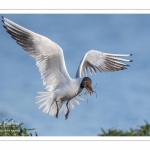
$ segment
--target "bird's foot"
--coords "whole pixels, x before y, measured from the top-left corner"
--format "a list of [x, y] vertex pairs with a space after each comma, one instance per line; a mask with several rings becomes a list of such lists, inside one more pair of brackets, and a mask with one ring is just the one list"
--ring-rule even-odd
[[65, 116], [65, 120], [68, 119], [69, 113], [71, 111], [68, 110]]
[[56, 118], [58, 118], [59, 110], [58, 105], [56, 100], [57, 111], [56, 114]]
[[56, 117], [57, 118], [58, 118], [59, 110], [57, 110]]
[[65, 116], [65, 120], [68, 119], [69, 111], [70, 113], [68, 106], [69, 100], [66, 104], [67, 110], [67, 112]]

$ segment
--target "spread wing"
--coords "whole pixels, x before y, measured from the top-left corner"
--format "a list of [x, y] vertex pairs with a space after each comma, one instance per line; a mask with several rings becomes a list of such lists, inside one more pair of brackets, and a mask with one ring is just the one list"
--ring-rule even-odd
[[78, 69], [76, 76], [76, 78], [86, 76], [88, 71], [92, 74], [93, 72], [96, 73], [96, 69], [97, 69], [101, 72], [110, 72], [122, 70], [126, 69], [126, 67], [130, 65], [123, 63], [124, 62], [130, 62], [133, 60], [129, 60], [121, 58], [122, 57], [131, 56], [131, 54], [116, 54], [104, 53], [99, 51], [93, 50], [91, 50], [87, 52], [81, 61], [81, 62]]
[[55, 43], [53, 42], [49, 39], [43, 36], [33, 32], [13, 22], [6, 18], [2, 17], [2, 22], [5, 24], [3, 25], [6, 30], [11, 36], [14, 40], [15, 39], [18, 44], [31, 56], [35, 58], [36, 62], [36, 64], [39, 68], [43, 81], [43, 83], [47, 90], [50, 91], [66, 83], [70, 77], [66, 69], [63, 52], [61, 48]]

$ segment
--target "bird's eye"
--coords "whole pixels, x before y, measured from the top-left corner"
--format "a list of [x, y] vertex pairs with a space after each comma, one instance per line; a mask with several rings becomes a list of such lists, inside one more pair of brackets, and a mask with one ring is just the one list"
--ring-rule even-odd
[[86, 80], [85, 83], [88, 83]]

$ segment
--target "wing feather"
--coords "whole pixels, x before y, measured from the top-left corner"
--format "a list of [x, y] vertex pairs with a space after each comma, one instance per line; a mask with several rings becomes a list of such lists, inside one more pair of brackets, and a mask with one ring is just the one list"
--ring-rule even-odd
[[2, 17], [2, 22], [5, 24], [3, 25], [6, 30], [17, 43], [31, 56], [35, 58], [36, 62], [36, 64], [39, 68], [43, 81], [44, 86], [45, 86], [48, 91], [52, 90], [66, 83], [69, 78], [70, 80], [70, 77], [67, 71], [65, 64], [63, 52], [61, 48], [55, 43], [49, 39], [41, 35], [31, 31], [15, 23], [4, 17]]
[[116, 54], [104, 53], [99, 51], [93, 50], [91, 50], [87, 52], [80, 63], [76, 76], [77, 78], [81, 77], [86, 76], [86, 74], [85, 70], [90, 72], [92, 74], [93, 72], [96, 73], [96, 69], [100, 71], [101, 72], [110, 72], [122, 70], [127, 69], [128, 64], [122, 63], [125, 62], [130, 62], [133, 60], [124, 59], [120, 57], [124, 57], [131, 56], [131, 54]]

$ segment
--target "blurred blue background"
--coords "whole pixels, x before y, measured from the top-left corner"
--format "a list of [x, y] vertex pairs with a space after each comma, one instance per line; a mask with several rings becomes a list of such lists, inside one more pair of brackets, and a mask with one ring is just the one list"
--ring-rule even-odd
[[39, 71], [35, 64], [35, 60], [26, 53], [21, 48], [6, 32], [1, 23], [0, 30], [0, 43], [1, 47], [0, 54], [0, 96], [0, 121], [13, 118], [16, 122], [23, 123], [26, 128], [35, 128], [39, 136], [95, 136], [101, 132], [100, 128], [109, 129], [113, 127], [118, 129], [127, 130], [131, 127], [136, 129], [140, 125], [145, 124], [144, 119], [150, 122], [150, 85], [149, 81], [150, 77], [150, 15], [130, 14], [41, 14], [1, 14], [1, 15], [33, 31], [43, 35], [49, 38], [58, 44], [64, 51], [64, 55], [68, 72], [72, 78], [74, 78], [80, 61], [86, 52], [92, 49], [110, 53], [133, 54], [129, 59], [134, 59], [127, 70], [110, 73], [98, 73], [95, 75], [90, 76], [93, 81], [93, 87], [97, 82], [97, 86], [95, 90], [97, 93], [97, 99], [95, 93], [90, 97], [84, 96], [84, 101], [70, 113], [68, 120], [65, 120], [65, 114], [61, 114], [58, 119], [54, 117], [44, 114], [35, 104], [35, 96], [37, 96], [37, 91], [45, 91], [42, 82]]

